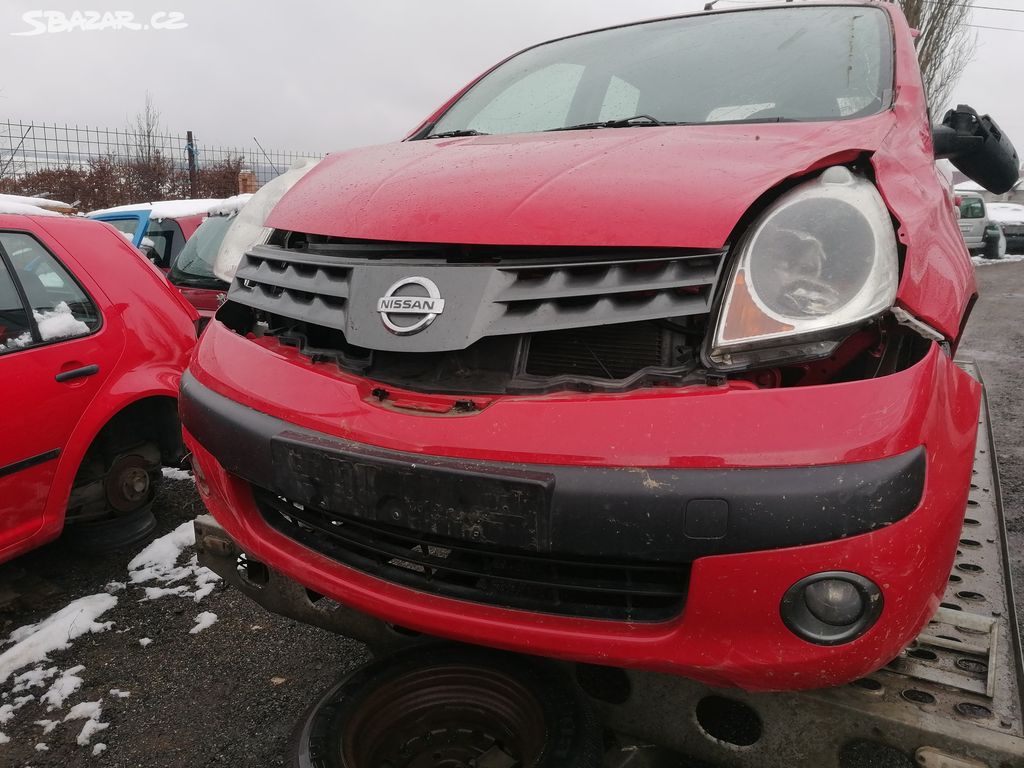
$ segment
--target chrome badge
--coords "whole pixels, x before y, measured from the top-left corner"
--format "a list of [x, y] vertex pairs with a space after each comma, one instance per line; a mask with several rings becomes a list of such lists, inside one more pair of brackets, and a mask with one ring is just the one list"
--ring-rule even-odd
[[[418, 276], [405, 278], [394, 283], [377, 303], [377, 311], [381, 314], [382, 322], [393, 333], [400, 335], [410, 335], [421, 331], [430, 325], [443, 310], [445, 303], [436, 284], [428, 278]], [[411, 316], [415, 322], [405, 325], [397, 323], [392, 316]], [[423, 290], [427, 295], [420, 295]]]

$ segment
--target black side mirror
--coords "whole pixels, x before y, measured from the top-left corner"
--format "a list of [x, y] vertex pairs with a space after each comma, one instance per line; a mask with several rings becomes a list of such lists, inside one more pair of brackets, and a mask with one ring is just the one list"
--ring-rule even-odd
[[945, 114], [941, 125], [934, 126], [932, 131], [935, 159], [949, 159], [956, 168], [989, 191], [998, 194], [1006, 193], [1018, 182], [1020, 171], [1020, 160], [1012, 143], [989, 115], [979, 116], [975, 110], [965, 105], [961, 105]]

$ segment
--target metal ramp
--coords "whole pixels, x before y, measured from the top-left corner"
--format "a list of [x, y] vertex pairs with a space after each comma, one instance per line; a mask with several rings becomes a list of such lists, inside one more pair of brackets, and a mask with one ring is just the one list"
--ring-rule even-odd
[[[759, 768], [1024, 768], [1024, 725], [1021, 645], [1015, 614], [997, 467], [986, 399], [981, 412], [973, 478], [960, 544], [941, 609], [916, 642], [883, 670], [842, 688], [802, 693], [760, 694], [716, 690], [684, 679], [642, 672], [628, 672], [631, 693], [623, 703], [594, 700], [609, 726], [630, 737], [628, 746], [605, 762], [609, 766], [676, 765], [652, 749], [648, 761], [641, 757], [650, 743], [693, 757], [696, 765], [720, 765]], [[959, 363], [966, 372], [981, 380], [974, 363]]]

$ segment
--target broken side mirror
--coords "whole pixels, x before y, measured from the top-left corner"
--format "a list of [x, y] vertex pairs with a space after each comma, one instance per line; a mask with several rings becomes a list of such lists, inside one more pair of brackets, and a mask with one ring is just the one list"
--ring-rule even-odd
[[957, 169], [992, 193], [1002, 194], [1012, 189], [1019, 179], [1020, 163], [1017, 153], [1012, 143], [989, 115], [979, 116], [975, 110], [965, 105], [959, 105], [956, 109], [950, 110], [943, 119], [942, 124], [934, 127], [932, 133], [936, 159], [949, 159]]

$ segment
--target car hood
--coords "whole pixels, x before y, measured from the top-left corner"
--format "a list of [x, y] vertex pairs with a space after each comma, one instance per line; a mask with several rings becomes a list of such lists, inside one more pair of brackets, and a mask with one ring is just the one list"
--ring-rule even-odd
[[329, 156], [287, 194], [268, 217], [268, 226], [302, 232], [378, 240], [510, 245], [671, 246], [718, 248], [725, 243], [741, 216], [766, 191], [790, 177], [876, 149], [892, 124], [886, 113], [872, 118], [840, 122], [658, 127], [641, 127], [412, 141], [365, 148]]

